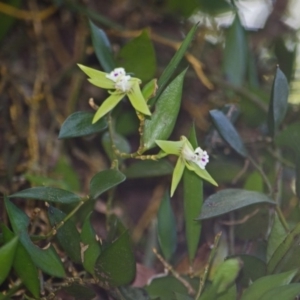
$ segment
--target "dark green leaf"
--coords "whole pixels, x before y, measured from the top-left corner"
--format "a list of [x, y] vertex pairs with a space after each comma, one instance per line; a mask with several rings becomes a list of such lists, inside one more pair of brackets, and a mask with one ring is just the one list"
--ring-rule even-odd
[[90, 218], [91, 212], [86, 218], [83, 224], [81, 233], [80, 238], [81, 236], [81, 242], [84, 244], [82, 249], [83, 253], [83, 265], [85, 269], [89, 272], [94, 275], [94, 268], [96, 261], [99, 256], [101, 252], [101, 247], [100, 242], [96, 240], [96, 234], [94, 229], [90, 221]]
[[200, 0], [198, 1], [199, 5], [199, 9], [204, 12], [211, 15], [217, 15], [232, 10], [232, 7], [229, 2], [228, 2], [224, 0], [209, 0], [211, 1], [204, 0]]
[[48, 187], [35, 187], [33, 188], [29, 188], [9, 196], [9, 198], [27, 198], [45, 201], [60, 203], [65, 204], [76, 203], [82, 200], [79, 196], [68, 191], [56, 188]]
[[[296, 227], [290, 232], [279, 246], [278, 246], [268, 262], [267, 271], [270, 274], [274, 272], [278, 266], [282, 261], [289, 253], [290, 249], [292, 252], [294, 249], [298, 251], [298, 244], [300, 241], [300, 223], [298, 223]], [[300, 261], [296, 262], [294, 260], [294, 267], [300, 267]]]
[[300, 153], [300, 122], [295, 122], [286, 127], [283, 131], [279, 132], [275, 139], [276, 146], [285, 147], [293, 151], [296, 156]]
[[127, 73], [133, 73], [135, 77], [139, 78], [143, 81], [147, 81], [151, 79], [155, 75], [156, 67], [156, 60], [154, 48], [153, 46], [147, 30], [143, 30], [140, 36], [136, 37], [125, 45], [120, 51], [118, 55], [118, 61], [120, 66], [124, 67]]
[[175, 125], [179, 111], [181, 103], [181, 99], [184, 76], [185, 76], [186, 70], [184, 70], [171, 82], [163, 92], [156, 103], [155, 110], [150, 119], [145, 119], [145, 125], [143, 138], [144, 144], [145, 149], [150, 149], [156, 146], [155, 140], [167, 140], [171, 134]]
[[132, 164], [125, 170], [124, 174], [125, 174], [127, 178], [136, 178], [153, 177], [162, 176], [172, 174], [173, 170], [173, 166], [172, 165], [169, 161], [164, 159], [161, 159], [157, 161], [146, 160], [144, 161], [138, 161]]
[[[297, 272], [297, 270], [293, 270], [293, 271], [286, 272], [284, 273], [266, 276], [258, 279], [243, 293], [241, 300], [245, 300], [262, 299], [261, 297], [266, 293], [270, 291], [276, 287], [281, 286], [288, 285], [292, 280]], [[285, 299], [287, 298], [283, 298], [281, 299]]]
[[283, 242], [287, 235], [286, 231], [281, 222], [276, 212], [274, 214], [273, 223], [270, 234], [268, 238], [267, 255], [267, 260], [268, 262], [280, 244]]
[[13, 203], [6, 199], [5, 200], [5, 205], [14, 233], [18, 235], [21, 243], [29, 254], [31, 258], [35, 265], [46, 273], [52, 276], [59, 277], [64, 277], [65, 275], [64, 269], [60, 259], [52, 246], [44, 250], [41, 249], [32, 243], [29, 236], [27, 232], [27, 228], [29, 224], [29, 219], [27, 215], [22, 211], [17, 208]]
[[[10, 16], [6, 14], [0, 13], [0, 40], [2, 43], [2, 40], [5, 36], [14, 23], [15, 22], [15, 18]], [[8, 0], [10, 1], [5, 1], [7, 4], [13, 7], [20, 7], [20, 6], [22, 2], [21, 0]]]
[[160, 95], [165, 88], [167, 84], [177, 67], [181, 60], [185, 54], [191, 42], [192, 41], [197, 29], [197, 25], [194, 25], [189, 32], [179, 48], [163, 72], [158, 80], [157, 85], [158, 83], [158, 88], [156, 94], [154, 98], [150, 100], [150, 104], [152, 105], [157, 101], [160, 96]]
[[158, 212], [158, 227], [157, 225], [158, 231], [158, 238], [159, 244], [163, 254], [164, 258], [169, 261], [176, 250], [177, 242], [176, 219], [170, 203], [170, 198], [167, 192], [163, 196]]
[[123, 182], [126, 178], [124, 174], [119, 171], [115, 169], [108, 169], [110, 170], [105, 170], [100, 172], [93, 176], [93, 177], [90, 182], [90, 197], [94, 199], [98, 197], [103, 193], [108, 190], [114, 187]]
[[247, 42], [244, 29], [241, 24], [239, 18], [237, 13], [235, 19], [226, 33], [223, 63], [223, 68], [226, 78], [233, 84], [237, 86], [241, 86], [245, 79], [246, 70], [247, 62], [247, 53], [248, 51], [247, 46]]
[[278, 295], [280, 298], [280, 299], [289, 300], [295, 300], [298, 295], [299, 297], [300, 293], [300, 283], [291, 283], [291, 284], [283, 286], [273, 288], [273, 289], [265, 293], [259, 300], [271, 300], [278, 299]]
[[[114, 133], [113, 137], [113, 141], [115, 145], [118, 150], [125, 153], [129, 153], [131, 149], [129, 144], [127, 140], [122, 135], [115, 133]], [[111, 140], [108, 132], [106, 132], [102, 137], [102, 144], [105, 151], [108, 157], [112, 160], [114, 159], [114, 152], [111, 145]]]
[[150, 298], [148, 294], [144, 289], [131, 287], [132, 286], [127, 286], [123, 287], [120, 287], [119, 290], [121, 294], [124, 298], [124, 300], [150, 300]]
[[1, 265], [0, 272], [0, 285], [4, 282], [8, 275], [12, 266], [14, 259], [18, 243], [18, 237], [15, 237], [10, 241], [5, 244], [1, 247], [0, 248], [0, 267]]
[[102, 251], [96, 262], [95, 269], [95, 274], [102, 282], [111, 286], [118, 286], [128, 284], [134, 279], [136, 271], [136, 265], [133, 251], [132, 250], [130, 239], [128, 232], [124, 232], [121, 236], [110, 245]]
[[217, 130], [223, 139], [238, 153], [243, 157], [247, 157], [248, 153], [238, 133], [232, 124], [224, 114], [222, 111], [216, 110], [211, 110], [210, 113], [213, 122]]
[[[197, 251], [199, 241], [201, 232], [202, 225], [200, 221], [195, 220], [199, 215], [203, 202], [203, 180], [193, 172], [186, 169], [183, 174], [184, 194], [184, 209], [185, 227], [187, 244], [190, 263], [192, 263], [193, 260]], [[189, 141], [195, 150], [198, 146], [198, 142], [196, 137], [195, 126], [193, 126], [189, 137]]]
[[288, 104], [289, 86], [286, 77], [278, 66], [277, 68], [275, 76], [273, 83], [271, 97], [269, 105], [268, 120], [268, 125], [270, 134], [273, 138], [280, 124], [284, 118], [287, 110]]
[[188, 295], [187, 294], [183, 294], [175, 292], [175, 294], [176, 300], [193, 300], [193, 298], [192, 298]]
[[[63, 249], [71, 260], [76, 263], [81, 263], [80, 236], [75, 224], [70, 218], [57, 230], [56, 238]], [[49, 206], [48, 211], [48, 215], [50, 222], [51, 226], [54, 227], [60, 223], [66, 216], [66, 214], [53, 206]]]
[[70, 285], [62, 288], [62, 291], [66, 292], [68, 295], [72, 296], [72, 299], [77, 300], [90, 300], [95, 299], [96, 295], [96, 294], [92, 288], [93, 287], [83, 285], [76, 282], [75, 282]]
[[115, 67], [115, 62], [113, 58], [113, 51], [112, 51], [110, 43], [104, 31], [96, 26], [90, 19], [89, 22], [91, 33], [92, 42], [94, 49], [96, 55], [99, 62], [102, 66], [104, 71], [108, 73], [112, 71]]
[[[37, 299], [39, 298], [40, 290], [40, 283], [39, 278], [38, 271], [32, 260], [30, 256], [22, 244], [18, 243], [13, 264], [13, 268], [18, 277], [20, 278], [26, 288], [31, 292], [33, 296]], [[14, 233], [9, 230], [6, 226], [3, 225], [1, 226], [5, 242], [6, 241], [10, 241], [15, 237]]]
[[225, 189], [212, 195], [206, 199], [202, 207], [201, 215], [196, 219], [201, 220], [216, 217], [223, 214], [230, 212], [243, 207], [251, 205], [260, 203], [265, 204], [275, 205], [276, 203], [264, 194], [252, 191], [248, 191], [241, 189]]
[[106, 129], [107, 125], [104, 119], [102, 119], [97, 122], [93, 124], [92, 123], [92, 122], [94, 115], [93, 113], [79, 111], [74, 113], [67, 118], [62, 125], [59, 134], [58, 138], [61, 139], [76, 137], [84, 136], [89, 135], [100, 132]]

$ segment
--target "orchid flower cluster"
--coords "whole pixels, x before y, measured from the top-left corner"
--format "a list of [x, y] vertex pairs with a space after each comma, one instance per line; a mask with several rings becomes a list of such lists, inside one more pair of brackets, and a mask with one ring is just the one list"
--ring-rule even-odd
[[[126, 96], [127, 96], [135, 110], [141, 114], [151, 116], [151, 114], [140, 88], [141, 80], [127, 75], [123, 68], [116, 68], [109, 73], [105, 73], [82, 65], [78, 65], [84, 73], [86, 73], [89, 77], [89, 82], [96, 86], [109, 90], [110, 95], [102, 104], [95, 113], [92, 123], [96, 122], [104, 116], [110, 111]], [[156, 140], [156, 144], [163, 150], [156, 156], [160, 158], [169, 155], [174, 155], [178, 156], [178, 159], [172, 175], [171, 192], [172, 197], [182, 177], [185, 167], [189, 170], [195, 172], [200, 177], [216, 186], [216, 182], [205, 169], [209, 159], [207, 152], [198, 147], [194, 149], [186, 137], [182, 136], [180, 141], [170, 141]]]

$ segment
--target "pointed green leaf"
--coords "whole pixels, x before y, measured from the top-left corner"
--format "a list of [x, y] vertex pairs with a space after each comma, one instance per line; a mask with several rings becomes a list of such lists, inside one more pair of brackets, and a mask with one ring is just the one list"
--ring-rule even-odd
[[134, 163], [133, 163], [126, 169], [124, 173], [127, 178], [144, 178], [162, 176], [172, 174], [173, 170], [173, 166], [172, 165], [169, 161], [164, 159], [161, 159], [157, 161], [148, 160], [142, 161], [138, 161]]
[[179, 156], [182, 148], [183, 148], [184, 142], [182, 141], [172, 141], [156, 140], [155, 142], [165, 153], [170, 154], [176, 155]]
[[194, 299], [189, 296], [188, 295], [175, 292], [175, 294], [176, 300], [192, 300]]
[[101, 252], [101, 247], [100, 242], [96, 240], [96, 233], [92, 225], [90, 220], [91, 212], [86, 218], [83, 223], [82, 230], [80, 235], [81, 241], [83, 244], [82, 250], [83, 252], [82, 258], [83, 262], [82, 262], [85, 269], [93, 275], [94, 275], [94, 268], [96, 261], [99, 256]]
[[119, 171], [114, 169], [109, 169], [111, 170], [105, 170], [98, 173], [91, 179], [90, 184], [90, 197], [94, 199], [100, 196], [101, 194], [124, 181], [126, 178], [124, 174]]
[[269, 291], [264, 294], [259, 300], [271, 300], [278, 299], [278, 295], [280, 298], [280, 299], [289, 300], [295, 300], [300, 294], [300, 283], [291, 283], [291, 284], [283, 286], [276, 287]]
[[92, 121], [93, 125], [95, 123], [110, 111], [120, 102], [125, 95], [124, 93], [123, 93], [116, 92], [112, 94], [106, 99], [104, 101], [98, 109], [95, 114]]
[[263, 204], [276, 205], [276, 203], [264, 194], [253, 191], [248, 191], [241, 189], [224, 189], [212, 195], [206, 199], [202, 207], [201, 215], [196, 220], [202, 220], [215, 217], [235, 210], [243, 207], [259, 203]]
[[173, 173], [171, 187], [171, 197], [172, 197], [182, 177], [184, 171], [185, 165], [183, 159], [180, 157], [179, 157], [175, 166]]
[[116, 240], [106, 248], [102, 251], [96, 262], [95, 269], [95, 274], [102, 282], [107, 284], [112, 287], [117, 286], [128, 284], [134, 279], [136, 271], [136, 265], [133, 251], [131, 246], [130, 237], [127, 231], [126, 231]]
[[281, 222], [276, 212], [274, 212], [273, 224], [271, 230], [270, 234], [268, 238], [267, 253], [267, 260], [268, 262], [280, 244], [283, 242], [287, 235], [286, 231]]
[[277, 68], [272, 88], [271, 98], [269, 104], [268, 121], [269, 133], [273, 138], [280, 124], [284, 118], [287, 110], [288, 105], [289, 85], [286, 77], [279, 67]]
[[247, 157], [248, 153], [238, 133], [232, 124], [224, 114], [222, 111], [216, 110], [211, 110], [210, 113], [213, 122], [217, 130], [223, 139], [239, 154], [244, 157]]
[[241, 86], [245, 80], [247, 61], [247, 53], [248, 53], [246, 36], [245, 35], [245, 31], [241, 24], [237, 13], [234, 21], [226, 33], [223, 63], [223, 68], [225, 75], [229, 82], [237, 86]]
[[[150, 100], [151, 105], [155, 104], [155, 102], [159, 99], [161, 94], [164, 90], [170, 79], [177, 68], [179, 64], [186, 52], [189, 46], [193, 39], [197, 29], [197, 25], [194, 25], [189, 32], [182, 43], [179, 49], [178, 49], [166, 68], [165, 69], [158, 80], [157, 84], [158, 86], [157, 93], [156, 91], [156, 96]], [[161, 139], [165, 139], [167, 138], [163, 138]]]
[[135, 83], [134, 83], [131, 90], [129, 91], [127, 95], [131, 103], [135, 109], [136, 110], [145, 115], [151, 115], [151, 113], [141, 92], [139, 84], [137, 82]]
[[58, 138], [61, 139], [77, 137], [84, 136], [100, 132], [104, 130], [107, 126], [105, 120], [102, 120], [96, 123], [97, 124], [92, 124], [92, 119], [93, 121], [94, 114], [89, 112], [83, 112], [79, 111], [74, 113], [67, 118], [62, 125], [59, 134]]
[[9, 198], [27, 198], [39, 200], [59, 203], [64, 204], [76, 203], [82, 200], [79, 196], [68, 191], [56, 188], [48, 187], [35, 187], [33, 188], [29, 188], [9, 196]]
[[0, 267], [1, 265], [0, 272], [0, 285], [4, 282], [8, 275], [12, 266], [14, 259], [18, 243], [18, 237], [14, 237], [12, 240], [6, 243], [1, 247], [0, 248]]
[[143, 134], [144, 147], [147, 149], [151, 149], [156, 145], [154, 140], [167, 140], [171, 134], [175, 125], [179, 111], [181, 103], [181, 99], [184, 76], [185, 76], [186, 70], [184, 70], [169, 84], [158, 99], [156, 104], [154, 113], [152, 114], [151, 118], [145, 120], [144, 135]]
[[135, 77], [137, 77], [144, 81], [150, 80], [154, 76], [156, 69], [156, 60], [154, 48], [151, 40], [149, 36], [148, 30], [143, 30], [141, 34], [137, 37], [128, 42], [120, 51], [118, 54], [118, 61], [120, 66], [124, 67], [127, 73], [133, 73]]
[[[75, 224], [70, 218], [57, 230], [56, 237], [60, 245], [66, 253], [71, 260], [76, 263], [81, 263], [80, 236]], [[51, 226], [54, 227], [60, 223], [66, 216], [66, 214], [60, 210], [52, 206], [49, 206], [48, 211], [48, 215], [50, 222]]]
[[[203, 202], [203, 183], [202, 179], [193, 172], [185, 170], [183, 175], [184, 191], [184, 208], [185, 228], [187, 245], [190, 263], [191, 264], [196, 254], [200, 237], [202, 225], [200, 221], [194, 220], [199, 216]], [[193, 125], [189, 136], [189, 140], [191, 144], [194, 149], [198, 147], [198, 144], [196, 135], [195, 126]]]
[[[84, 285], [83, 283], [73, 282], [72, 283], [66, 286], [61, 287], [61, 291], [63, 291], [64, 298], [66, 299], [83, 300], [92, 300], [96, 298], [97, 298], [97, 296], [94, 290], [88, 285]], [[67, 297], [68, 295], [72, 297]], [[61, 296], [56, 298], [61, 298]], [[60, 291], [59, 289], [58, 293]]]
[[92, 42], [94, 49], [96, 55], [99, 62], [103, 68], [105, 72], [109, 73], [110, 72], [115, 68], [115, 62], [113, 58], [113, 51], [112, 51], [110, 43], [104, 31], [96, 26], [91, 20], [89, 20], [89, 24], [91, 33]]
[[144, 289], [140, 288], [133, 287], [129, 286], [122, 286], [124, 287], [119, 287], [118, 289], [123, 297], [124, 297], [124, 300], [150, 300], [150, 298], [148, 294]]
[[[269, 261], [267, 267], [267, 272], [270, 274], [276, 271], [279, 267], [284, 268], [288, 267], [292, 268], [296, 267], [300, 268], [299, 252], [298, 248], [300, 240], [300, 222], [296, 226], [286, 237], [279, 245], [274, 252]], [[294, 259], [292, 256], [294, 253]], [[288, 259], [292, 258], [292, 260]], [[296, 262], [295, 257], [297, 260]]]
[[[18, 277], [20, 278], [24, 285], [32, 294], [36, 299], [39, 299], [40, 289], [40, 283], [39, 278], [38, 271], [32, 260], [30, 256], [22, 244], [19, 241], [16, 251], [13, 263], [13, 268]], [[3, 234], [3, 237], [6, 242], [10, 241], [16, 237], [13, 232], [12, 232], [5, 226], [3, 225], [1, 226]]]
[[110, 79], [109, 79], [106, 77], [107, 73], [99, 71], [95, 69], [78, 64], [78, 66], [84, 73], [90, 77], [89, 81], [94, 85], [104, 89], [115, 89], [115, 83]]
[[13, 203], [6, 199], [5, 200], [5, 205], [14, 233], [18, 234], [21, 243], [27, 251], [35, 265], [46, 273], [52, 276], [59, 277], [64, 277], [65, 275], [64, 269], [60, 259], [52, 246], [44, 250], [40, 249], [39, 247], [32, 243], [28, 234], [27, 230], [29, 223], [29, 219], [27, 215], [22, 211], [16, 207]]
[[176, 249], [177, 244], [177, 240], [176, 221], [174, 213], [171, 206], [169, 194], [165, 193], [161, 201], [160, 207], [159, 207], [157, 219], [158, 223], [157, 227], [158, 229], [158, 239], [161, 250], [165, 259], [168, 261], [171, 259]]
[[[292, 280], [296, 274], [298, 270], [294, 270], [287, 272], [273, 275], [265, 276], [258, 279], [250, 285], [248, 289], [246, 289], [242, 296], [241, 300], [245, 300], [262, 299], [262, 296], [266, 293], [279, 286], [281, 286], [288, 285]], [[283, 298], [281, 299], [285, 299], [287, 298]]]

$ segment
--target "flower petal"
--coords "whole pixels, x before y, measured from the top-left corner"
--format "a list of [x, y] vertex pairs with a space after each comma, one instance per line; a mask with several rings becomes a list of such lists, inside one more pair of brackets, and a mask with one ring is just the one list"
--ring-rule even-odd
[[99, 87], [106, 89], [114, 89], [114, 87], [115, 83], [111, 80], [107, 78], [106, 77], [107, 73], [96, 70], [82, 65], [78, 64], [79, 68], [87, 75], [90, 77], [89, 81], [93, 84]]
[[180, 156], [178, 159], [175, 167], [173, 173], [171, 187], [171, 197], [172, 197], [180, 181], [183, 174], [184, 168], [185, 168], [185, 164], [182, 158]]
[[104, 101], [95, 114], [92, 122], [93, 124], [114, 108], [121, 100], [125, 95], [126, 94], [120, 93], [113, 93]]
[[182, 148], [184, 144], [184, 142], [182, 141], [170, 141], [160, 140], [156, 140], [155, 142], [162, 150], [168, 154], [172, 154], [175, 155], [180, 156], [180, 153]]
[[141, 92], [140, 87], [138, 83], [139, 82], [135, 80], [134, 79], [133, 84], [131, 89], [127, 94], [132, 105], [135, 109], [136, 110], [144, 114], [145, 115], [151, 115], [151, 113]]
[[185, 165], [189, 170], [193, 171], [200, 177], [207, 181], [216, 186], [218, 186], [217, 182], [215, 181], [207, 171], [208, 170], [202, 169], [195, 163], [190, 161], [190, 162], [185, 161]]

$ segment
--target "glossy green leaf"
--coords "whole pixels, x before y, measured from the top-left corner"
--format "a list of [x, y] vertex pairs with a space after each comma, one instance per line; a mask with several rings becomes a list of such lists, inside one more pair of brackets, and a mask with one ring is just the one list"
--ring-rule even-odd
[[151, 105], [155, 104], [155, 102], [159, 99], [161, 94], [165, 88], [168, 83], [168, 82], [177, 68], [179, 64], [186, 52], [189, 46], [193, 39], [197, 29], [197, 25], [194, 25], [186, 36], [179, 49], [178, 49], [173, 57], [161, 75], [157, 82], [158, 88], [156, 94], [156, 96], [150, 100]]
[[218, 296], [219, 294], [220, 296], [224, 293], [225, 293], [233, 286], [242, 266], [242, 265], [241, 261], [237, 258], [231, 258], [226, 260], [222, 263], [220, 265], [217, 269], [214, 275], [212, 283], [209, 287], [201, 297], [200, 299], [203, 300], [219, 299]]
[[136, 265], [134, 255], [131, 244], [129, 233], [126, 231], [116, 240], [106, 248], [102, 251], [96, 262], [95, 269], [95, 274], [102, 282], [107, 284], [110, 286], [119, 286], [123, 285], [128, 284], [134, 279], [136, 271]]
[[93, 118], [92, 123], [94, 124], [115, 107], [122, 99], [125, 95], [124, 93], [114, 92], [106, 99], [104, 101], [100, 106], [96, 112]]
[[82, 284], [75, 282], [74, 282], [69, 285], [65, 287], [64, 286], [61, 290], [66, 293], [70, 296], [75, 300], [91, 300], [96, 298], [97, 296], [95, 292], [91, 287], [92, 286], [86, 286]]
[[89, 20], [89, 24], [91, 33], [92, 42], [94, 49], [96, 55], [99, 62], [103, 68], [105, 72], [109, 73], [110, 72], [115, 68], [115, 62], [113, 56], [113, 52], [109, 41], [104, 31], [96, 26], [91, 20]]
[[110, 170], [105, 170], [100, 172], [93, 176], [93, 177], [90, 182], [90, 197], [94, 199], [98, 197], [103, 193], [108, 190], [114, 187], [123, 182], [126, 178], [124, 174], [119, 171], [115, 169], [108, 169]]
[[269, 291], [264, 294], [259, 300], [271, 300], [278, 299], [278, 295], [280, 298], [280, 299], [289, 300], [295, 300], [298, 295], [299, 297], [300, 293], [300, 283], [291, 283], [291, 284], [283, 286], [276, 287]]
[[[24, 285], [32, 294], [36, 299], [39, 299], [40, 291], [40, 283], [39, 278], [38, 271], [32, 260], [30, 256], [22, 244], [19, 241], [16, 251], [13, 263], [13, 268], [18, 277], [20, 278]], [[1, 227], [3, 234], [4, 239], [6, 242], [10, 241], [16, 237], [13, 232], [10, 231], [6, 226], [2, 225]]]
[[181, 99], [184, 76], [185, 76], [186, 70], [184, 70], [169, 84], [158, 99], [157, 104], [156, 102], [155, 110], [150, 119], [146, 119], [145, 123], [143, 139], [145, 149], [151, 149], [156, 145], [155, 140], [167, 140], [171, 134], [175, 125], [179, 111], [181, 103]]
[[124, 300], [150, 300], [150, 298], [148, 294], [145, 290], [141, 288], [137, 288], [129, 286], [123, 286], [118, 288], [120, 293], [124, 298]]
[[12, 240], [6, 243], [2, 246], [0, 248], [0, 267], [1, 265], [0, 272], [0, 285], [4, 282], [8, 275], [12, 266], [14, 259], [18, 243], [18, 237], [14, 237]]
[[288, 105], [289, 85], [286, 77], [279, 67], [277, 67], [275, 77], [273, 83], [270, 102], [269, 101], [268, 122], [269, 133], [273, 138], [280, 124], [283, 120], [285, 116], [287, 109]]
[[243, 267], [241, 271], [238, 279], [243, 287], [247, 287], [249, 286], [249, 282], [253, 282], [259, 278], [260, 278], [266, 275], [266, 263], [261, 259], [255, 256], [246, 254], [238, 254], [240, 255], [236, 255], [243, 263]]
[[[194, 220], [199, 216], [203, 202], [203, 180], [193, 172], [186, 169], [183, 174], [184, 194], [184, 208], [185, 228], [187, 245], [190, 263], [192, 263], [197, 251], [199, 241], [201, 232], [202, 225], [200, 221]], [[189, 138], [189, 140], [194, 149], [198, 147], [198, 144], [196, 136], [195, 126], [193, 126]]]
[[286, 231], [281, 222], [276, 212], [274, 212], [273, 224], [272, 225], [271, 231], [268, 238], [267, 253], [267, 260], [268, 262], [280, 244], [283, 242], [287, 235]]
[[135, 77], [137, 77], [144, 81], [150, 80], [155, 74], [156, 68], [156, 60], [154, 48], [151, 40], [149, 36], [148, 30], [143, 30], [141, 34], [137, 37], [128, 42], [120, 51], [117, 58], [120, 66], [124, 67], [127, 73], [133, 73]]
[[176, 221], [175, 216], [173, 211], [168, 193], [165, 193], [161, 201], [157, 216], [158, 226], [157, 224], [158, 234], [158, 239], [161, 251], [162, 251], [164, 258], [168, 261], [171, 259], [176, 249], [177, 243], [177, 238]]
[[[290, 232], [279, 246], [278, 246], [273, 254], [270, 259], [267, 266], [267, 271], [269, 274], [273, 273], [283, 260], [287, 254], [291, 251], [295, 250], [298, 251], [298, 244], [300, 241], [300, 223], [298, 223], [294, 229]], [[295, 262], [294, 260], [294, 267], [300, 267], [300, 262]]]
[[127, 94], [128, 97], [132, 105], [135, 109], [137, 111], [145, 115], [151, 116], [151, 113], [149, 109], [141, 91], [138, 83], [136, 81], [133, 85], [131, 90]]
[[175, 191], [181, 179], [185, 168], [185, 164], [182, 158], [180, 157], [179, 157], [175, 166], [173, 173], [171, 185], [171, 190], [170, 194], [172, 198], [173, 196]]
[[223, 139], [239, 154], [244, 157], [247, 157], [248, 153], [238, 133], [232, 124], [222, 111], [218, 110], [211, 110], [210, 113], [213, 122], [217, 130]]
[[29, 223], [29, 219], [27, 215], [22, 211], [16, 207], [13, 203], [6, 199], [5, 200], [5, 205], [14, 233], [18, 234], [21, 243], [29, 254], [31, 258], [35, 265], [47, 274], [56, 277], [64, 277], [65, 275], [64, 269], [60, 259], [54, 249], [52, 245], [48, 248], [44, 250], [40, 249], [39, 247], [32, 243], [28, 234], [27, 230]]
[[[130, 153], [131, 149], [130, 145], [126, 138], [119, 134], [115, 133], [113, 135], [113, 140], [116, 147], [119, 151], [126, 153]], [[108, 132], [106, 132], [102, 137], [102, 145], [106, 153], [110, 159], [111, 160], [115, 159], [114, 158], [114, 155], [113, 150], [111, 146], [111, 140]]]
[[192, 298], [186, 294], [183, 294], [175, 292], [175, 299], [178, 300], [193, 300], [193, 298]]
[[106, 77], [107, 73], [88, 67], [80, 64], [78, 64], [78, 66], [85, 74], [89, 76], [89, 77], [88, 81], [94, 85], [104, 89], [114, 90], [115, 88], [115, 83], [110, 79]]
[[263, 204], [276, 205], [276, 203], [264, 194], [253, 191], [248, 191], [241, 189], [224, 189], [212, 195], [206, 199], [202, 207], [201, 215], [196, 219], [201, 220], [216, 217], [235, 210], [240, 208], [259, 203]]
[[29, 188], [21, 191], [9, 196], [9, 198], [27, 198], [39, 200], [59, 203], [64, 204], [77, 203], [82, 200], [79, 196], [68, 191], [56, 188], [48, 187], [35, 187], [33, 188]]
[[248, 53], [246, 36], [245, 35], [245, 31], [241, 24], [237, 13], [235, 19], [226, 33], [225, 42], [224, 54], [223, 61], [223, 68], [225, 75], [229, 82], [237, 86], [241, 86], [245, 80], [247, 61], [247, 53]]
[[128, 167], [125, 171], [124, 173], [127, 178], [144, 178], [162, 176], [171, 174], [173, 171], [173, 167], [171, 163], [167, 160], [163, 159], [156, 161], [144, 160], [146, 161], [139, 161], [135, 162]]
[[[170, 275], [166, 275], [168, 276], [164, 276], [157, 278], [152, 279], [149, 285], [145, 286], [145, 290], [149, 293], [150, 299], [154, 299], [167, 300], [174, 299], [174, 293], [186, 294], [187, 292], [187, 288], [179, 281], [174, 277]], [[191, 285], [194, 289], [196, 291], [198, 287], [199, 282], [199, 278], [194, 278], [192, 279], [188, 277], [184, 277]]]
[[[262, 299], [261, 297], [266, 293], [279, 286], [281, 286], [288, 285], [292, 280], [296, 274], [298, 270], [294, 270], [287, 272], [273, 275], [265, 276], [258, 279], [250, 285], [248, 289], [246, 289], [242, 296], [241, 300], [245, 300]], [[286, 298], [281, 298], [284, 299]]]
[[71, 138], [76, 137], [84, 136], [97, 133], [103, 131], [107, 126], [106, 121], [102, 120], [94, 124], [92, 124], [92, 119], [93, 121], [94, 114], [89, 112], [84, 112], [80, 111], [74, 113], [67, 118], [62, 125], [59, 134], [58, 138], [61, 139]]
[[[2, 40], [8, 32], [14, 23], [16, 19], [15, 18], [5, 14], [1, 13], [0, 14], [0, 40], [2, 43]], [[20, 6], [22, 2], [21, 0], [8, 0], [10, 1], [5, 1], [7, 4], [13, 7], [20, 7]]]
[[[75, 224], [70, 218], [57, 230], [56, 237], [60, 245], [71, 260], [76, 263], [81, 263], [80, 236]], [[48, 215], [50, 222], [51, 226], [54, 227], [60, 223], [66, 216], [66, 214], [60, 210], [52, 206], [49, 206], [48, 211]]]
[[99, 256], [101, 252], [101, 247], [100, 242], [96, 240], [96, 233], [92, 225], [90, 220], [91, 212], [86, 218], [83, 223], [82, 230], [80, 235], [81, 241], [83, 244], [82, 250], [83, 254], [82, 256], [83, 264], [84, 268], [93, 275], [94, 275], [94, 268], [96, 261]]

